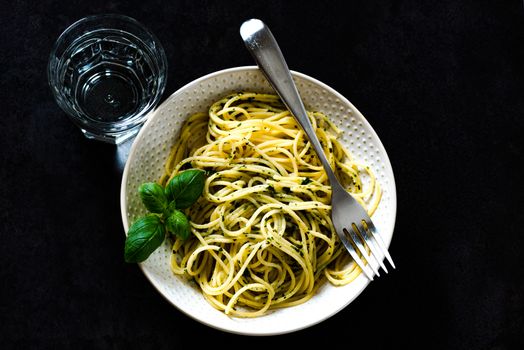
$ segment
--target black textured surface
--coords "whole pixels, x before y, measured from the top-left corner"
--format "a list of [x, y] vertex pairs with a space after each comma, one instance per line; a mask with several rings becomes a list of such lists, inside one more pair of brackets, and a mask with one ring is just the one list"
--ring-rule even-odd
[[[240, 348], [257, 344], [279, 345], [284, 340], [294, 347], [318, 340], [327, 345], [359, 349], [524, 349], [524, 236], [522, 176], [524, 116], [524, 9], [521, 1], [278, 1], [3, 1], [0, 10], [0, 83], [0, 348], [157, 349], [187, 348], [198, 344]], [[369, 120], [385, 145], [395, 172], [398, 195], [397, 221], [391, 250], [399, 269], [373, 282], [357, 300], [330, 319], [306, 330], [282, 336], [257, 338], [241, 337], [209, 328], [180, 313], [158, 294], [136, 266], [123, 263], [124, 235], [120, 217], [119, 195], [121, 175], [115, 147], [85, 140], [54, 102], [46, 78], [46, 62], [53, 42], [65, 27], [85, 15], [108, 12], [122, 13], [134, 17], [155, 32], [165, 47], [170, 64], [166, 96], [195, 78], [220, 69], [253, 64], [237, 32], [242, 21], [255, 16], [265, 21], [275, 34], [291, 68], [321, 80], [345, 95]]]

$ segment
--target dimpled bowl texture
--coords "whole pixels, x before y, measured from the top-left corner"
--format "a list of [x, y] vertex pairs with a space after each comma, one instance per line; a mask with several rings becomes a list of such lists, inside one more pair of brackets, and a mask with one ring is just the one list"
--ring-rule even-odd
[[[209, 74], [186, 85], [167, 98], [149, 117], [134, 141], [123, 173], [121, 193], [121, 209], [124, 228], [126, 232], [133, 221], [146, 212], [136, 191], [141, 183], [157, 181], [163, 172], [164, 164], [184, 122], [191, 114], [208, 110], [211, 104], [229, 93], [244, 91], [275, 93], [257, 67], [248, 66], [228, 69]], [[164, 297], [179, 310], [200, 322], [214, 328], [237, 334], [258, 335], [273, 335], [293, 332], [316, 324], [332, 316], [350, 304], [365, 288], [370, 281], [361, 273], [352, 283], [337, 288], [329, 283], [324, 284], [310, 300], [300, 305], [276, 310], [257, 318], [233, 318], [213, 308], [205, 299], [196, 285], [172, 273], [170, 269], [170, 247], [167, 240], [140, 266], [147, 278]], [[396, 190], [392, 168], [386, 152], [379, 138], [365, 118], [347, 99], [325, 84], [303, 74], [291, 72], [307, 109], [322, 111], [342, 130], [339, 138], [356, 159], [368, 164], [375, 174], [383, 190], [383, 195], [378, 209], [372, 218], [387, 245], [391, 243], [396, 215]], [[135, 283], [144, 283], [141, 279]]]

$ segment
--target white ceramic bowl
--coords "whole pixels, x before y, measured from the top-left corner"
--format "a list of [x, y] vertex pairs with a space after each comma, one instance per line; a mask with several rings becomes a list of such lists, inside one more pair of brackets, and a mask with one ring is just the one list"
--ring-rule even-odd
[[[138, 186], [144, 182], [156, 181], [162, 174], [164, 163], [184, 121], [191, 114], [200, 111], [207, 111], [211, 103], [231, 92], [241, 91], [274, 92], [256, 66], [226, 69], [206, 75], [184, 86], [173, 94], [153, 112], [137, 136], [131, 148], [123, 175], [121, 191], [121, 208], [123, 223], [126, 233], [133, 220], [146, 213], [137, 192]], [[370, 281], [362, 274], [347, 286], [335, 287], [326, 283], [311, 300], [301, 305], [277, 310], [259, 318], [232, 318], [213, 308], [204, 298], [198, 289], [173, 274], [170, 269], [170, 248], [166, 242], [140, 265], [145, 275], [164, 297], [181, 311], [204, 324], [227, 332], [251, 335], [272, 335], [293, 332], [316, 324], [330, 317], [351, 303], [365, 288]], [[344, 97], [328, 86], [303, 74], [291, 72], [307, 109], [322, 111], [328, 115], [342, 131], [341, 140], [354, 156], [368, 164], [374, 172], [383, 189], [383, 196], [377, 211], [373, 216], [373, 221], [388, 246], [392, 237], [396, 213], [396, 189], [391, 165], [383, 145], [371, 126], [357, 109]]]

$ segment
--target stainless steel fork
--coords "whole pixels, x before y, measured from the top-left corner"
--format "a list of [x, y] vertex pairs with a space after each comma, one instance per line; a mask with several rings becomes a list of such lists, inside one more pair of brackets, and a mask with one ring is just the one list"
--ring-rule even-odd
[[332, 207], [332, 221], [335, 229], [340, 239], [354, 260], [369, 279], [373, 280], [373, 272], [380, 277], [379, 270], [380, 266], [387, 274], [388, 270], [383, 262], [385, 256], [393, 268], [396, 268], [391, 257], [381, 237], [365, 209], [344, 189], [333, 172], [309, 119], [306, 111], [290, 72], [280, 49], [274, 37], [268, 27], [261, 21], [257, 19], [252, 19], [243, 23], [240, 29], [240, 33], [248, 50], [267, 79], [276, 91], [279, 96], [301, 126], [308, 137], [324, 167], [329, 179], [332, 189], [331, 203]]

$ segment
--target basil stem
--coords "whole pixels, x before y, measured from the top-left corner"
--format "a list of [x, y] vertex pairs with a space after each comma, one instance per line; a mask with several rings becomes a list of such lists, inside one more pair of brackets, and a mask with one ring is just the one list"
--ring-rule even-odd
[[205, 172], [198, 169], [190, 169], [177, 174], [167, 185], [165, 191], [168, 201], [176, 200], [176, 208], [183, 209], [190, 207], [199, 198], [203, 191], [205, 179]]
[[164, 209], [163, 216], [164, 218], [168, 218], [176, 209], [177, 208], [177, 204], [175, 200], [172, 200], [168, 205], [165, 210]]
[[130, 263], [141, 262], [147, 259], [151, 253], [161, 245], [165, 237], [165, 228], [159, 216], [153, 214], [149, 214], [144, 217], [137, 219], [129, 229], [127, 238], [125, 242], [125, 251], [124, 255], [125, 261]]
[[150, 212], [159, 214], [163, 213], [167, 206], [167, 199], [165, 195], [163, 187], [156, 183], [143, 183], [139, 188], [138, 192], [142, 201], [145, 206]]

